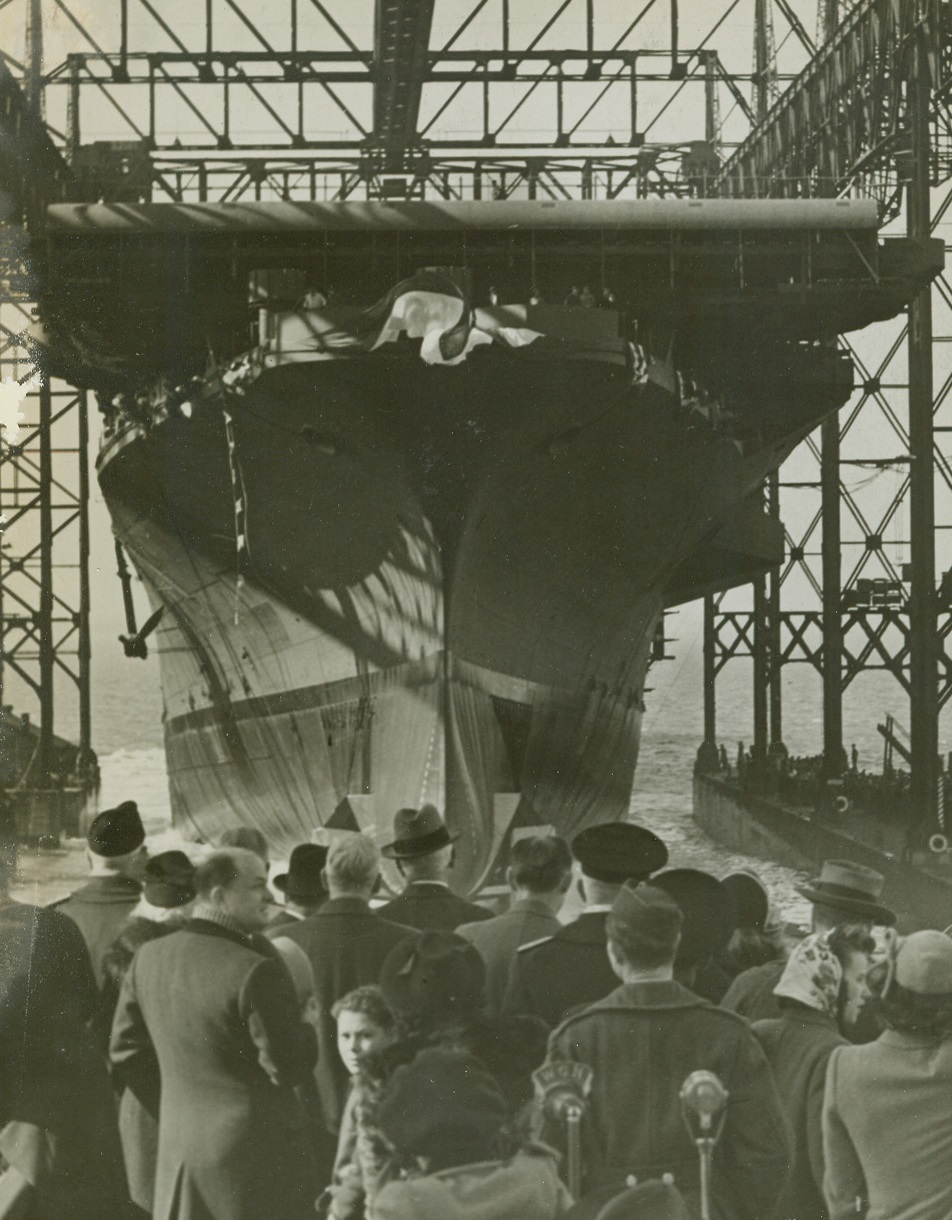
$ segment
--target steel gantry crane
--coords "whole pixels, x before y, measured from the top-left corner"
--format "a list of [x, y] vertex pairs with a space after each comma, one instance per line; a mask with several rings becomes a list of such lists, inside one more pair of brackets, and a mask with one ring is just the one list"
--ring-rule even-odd
[[[3, 232], [8, 264], [15, 260], [22, 222], [41, 253], [46, 205], [61, 200], [126, 203], [523, 197], [532, 199], [873, 194], [887, 219], [906, 209], [911, 234], [929, 233], [942, 214], [931, 211], [930, 187], [946, 182], [952, 147], [946, 107], [947, 12], [940, 0], [864, 0], [851, 5], [822, 0], [818, 38], [808, 32], [816, 9], [808, 0], [647, 0], [633, 7], [614, 0], [548, 0], [528, 6], [505, 0], [364, 0], [287, 0], [263, 16], [247, 1], [121, 0], [89, 10], [64, 0], [7, 0], [0, 8], [6, 52], [0, 61], [0, 176], [9, 204]], [[811, 577], [821, 604], [808, 623], [780, 606], [785, 571], [810, 568], [807, 548], [791, 538], [787, 566], [758, 587], [753, 613], [708, 604], [707, 735], [715, 736], [714, 676], [728, 658], [749, 651], [755, 658], [755, 752], [781, 738], [780, 673], [782, 662], [807, 657], [826, 675], [826, 751], [830, 759], [842, 748], [840, 691], [872, 659], [884, 657], [913, 693], [913, 770], [926, 826], [935, 821], [938, 715], [948, 693], [947, 663], [940, 653], [931, 522], [933, 453], [930, 319], [927, 293], [910, 313], [909, 443], [913, 551], [909, 615], [895, 605], [882, 611], [903, 637], [891, 653], [869, 612], [844, 618], [843, 601], [863, 574], [859, 566], [842, 588], [835, 523], [843, 502], [834, 434], [853, 429], [859, 412], [872, 403], [897, 419], [905, 408], [873, 369], [865, 370], [862, 394], [842, 425], [824, 428], [825, 556], [822, 578]], [[32, 291], [29, 278], [6, 278], [6, 307], [23, 311]], [[49, 606], [53, 566], [45, 565], [35, 610], [40, 622]], [[4, 650], [9, 652], [22, 615], [3, 618]], [[866, 632], [871, 648], [847, 646], [853, 627]], [[869, 556], [884, 554], [873, 527], [867, 531]], [[10, 468], [15, 448], [3, 440], [0, 458]], [[17, 320], [6, 333], [15, 346], [24, 327]], [[776, 479], [767, 491], [779, 511], [780, 487]], [[41, 663], [50, 670], [49, 630]]]

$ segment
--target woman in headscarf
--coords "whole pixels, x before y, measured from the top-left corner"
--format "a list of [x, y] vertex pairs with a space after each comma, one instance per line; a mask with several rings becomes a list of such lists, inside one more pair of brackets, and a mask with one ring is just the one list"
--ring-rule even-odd
[[873, 1044], [836, 1048], [829, 1061], [823, 1117], [824, 1189], [831, 1220], [861, 1215], [874, 1220], [949, 1220], [952, 1210], [952, 940], [934, 929], [909, 934], [887, 958], [870, 971], [870, 986], [884, 1030]]
[[808, 936], [794, 948], [774, 992], [783, 1013], [780, 1018], [755, 1022], [753, 1026], [764, 1046], [793, 1135], [793, 1168], [777, 1214], [787, 1220], [828, 1220], [822, 1192], [823, 1172], [821, 1122], [827, 1061], [834, 1050], [848, 1041], [844, 1033], [856, 1022], [866, 997], [866, 976], [875, 942], [864, 929], [845, 927]]

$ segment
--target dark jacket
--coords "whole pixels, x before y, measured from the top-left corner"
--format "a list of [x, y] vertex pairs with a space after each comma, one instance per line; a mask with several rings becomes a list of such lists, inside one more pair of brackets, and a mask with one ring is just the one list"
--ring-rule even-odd
[[827, 1220], [828, 1213], [823, 1198], [822, 1114], [827, 1063], [833, 1050], [846, 1042], [832, 1018], [822, 1013], [799, 1006], [795, 1009], [784, 1008], [780, 1019], [756, 1022], [753, 1029], [764, 1047], [791, 1130], [793, 1141], [793, 1170], [786, 1187], [778, 1214], [785, 1220]]
[[776, 960], [742, 971], [732, 982], [720, 1002], [720, 1006], [743, 1016], [752, 1022], [764, 1020], [776, 1020], [782, 1016], [782, 1011], [773, 992], [783, 973], [786, 964], [784, 960]]
[[502, 1010], [514, 958], [520, 946], [557, 933], [562, 928], [551, 908], [544, 900], [529, 898], [515, 901], [508, 911], [492, 918], [458, 926], [456, 931], [475, 946], [486, 966], [485, 1005], [488, 1014], [498, 1014]]
[[607, 955], [606, 912], [592, 912], [583, 914], [546, 940], [522, 946], [515, 955], [503, 1011], [535, 1015], [554, 1028], [572, 1009], [601, 999], [617, 987], [618, 979], [612, 969]]
[[[630, 1174], [642, 1181], [670, 1173], [690, 1204], [696, 1207], [699, 1191], [699, 1158], [684, 1121], [679, 1096], [682, 1083], [699, 1068], [715, 1072], [729, 1093], [725, 1122], [713, 1159], [713, 1214], [721, 1220], [770, 1220], [789, 1168], [789, 1134], [765, 1054], [746, 1022], [707, 1003], [671, 980], [622, 985], [601, 1001], [565, 1021], [550, 1036], [548, 1061], [581, 1062], [593, 1068], [594, 1080], [583, 1124], [584, 1193], [621, 1190]], [[543, 1138], [565, 1146], [560, 1130], [543, 1131]]]
[[301, 1021], [291, 980], [281, 962], [262, 956], [246, 938], [204, 920], [193, 920], [186, 928], [143, 945], [135, 955], [123, 983], [112, 1036], [111, 1055], [119, 1080], [134, 1091], [151, 1087], [157, 1060], [161, 1081], [159, 1150], [153, 1220], [257, 1220], [271, 1215], [293, 1220], [312, 1217], [317, 1184], [307, 1122], [294, 1090], [313, 1068], [316, 1048], [313, 1030]]
[[419, 881], [408, 884], [402, 893], [378, 910], [378, 914], [385, 919], [422, 931], [429, 930], [454, 931], [460, 924], [492, 918], [491, 912], [456, 895], [444, 885], [434, 882]]
[[319, 1011], [317, 1020], [318, 1058], [315, 1075], [324, 1123], [329, 1132], [338, 1132], [350, 1078], [336, 1050], [336, 1022], [331, 1013], [334, 1004], [348, 992], [362, 985], [377, 983], [384, 960], [395, 945], [416, 933], [414, 929], [398, 925], [380, 917], [362, 899], [345, 897], [327, 901], [311, 917], [270, 930], [268, 934], [292, 940], [304, 950], [311, 962]]
[[[119, 1101], [119, 1129], [130, 1199], [149, 1216], [152, 1211], [158, 1148], [158, 1106], [146, 1107], [131, 1089], [122, 1089]], [[142, 945], [178, 929], [185, 920], [163, 923], [133, 916], [127, 922], [117, 939], [103, 956], [103, 983], [100, 991], [97, 1024], [97, 1041], [103, 1051], [107, 1054], [121, 986], [135, 952]], [[157, 1101], [159, 1094], [158, 1066], [156, 1062], [154, 1081], [148, 1095]]]
[[90, 955], [97, 988], [103, 985], [102, 957], [118, 936], [141, 895], [141, 886], [134, 880], [118, 874], [92, 878], [84, 885], [63, 900], [52, 905], [62, 914], [69, 916], [80, 929]]
[[97, 998], [88, 952], [75, 923], [57, 912], [14, 902], [0, 904], [0, 1129], [0, 1152], [34, 1187], [42, 1214], [70, 1216], [70, 1220], [105, 1220], [119, 1214], [126, 1193], [113, 1097], [104, 1060], [96, 1048], [91, 1027]]

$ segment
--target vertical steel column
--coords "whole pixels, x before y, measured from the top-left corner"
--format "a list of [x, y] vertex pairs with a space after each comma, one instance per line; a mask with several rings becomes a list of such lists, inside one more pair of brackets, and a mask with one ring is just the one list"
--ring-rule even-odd
[[89, 520], [89, 473], [88, 396], [86, 390], [79, 390], [76, 410], [78, 414], [78, 493], [79, 555], [78, 662], [79, 731], [79, 764], [84, 770], [91, 758], [92, 719], [91, 712], [91, 659], [90, 614], [91, 604], [89, 563], [90, 543]]
[[40, 721], [38, 750], [31, 773], [33, 787], [46, 787], [52, 752], [54, 704], [54, 672], [55, 656], [53, 614], [53, 535], [52, 508], [53, 484], [52, 453], [52, 395], [48, 378], [44, 375], [39, 391], [39, 439], [40, 461], [39, 513], [40, 545], [39, 560], [40, 566], [39, 597], [35, 620], [37, 630]]
[[841, 601], [842, 597], [840, 497], [840, 429], [838, 415], [825, 419], [821, 427], [822, 567], [823, 659], [822, 671], [823, 687], [823, 773], [828, 779], [840, 775], [842, 768], [843, 735], [842, 698], [843, 633]]
[[[932, 313], [931, 288], [924, 289], [909, 306], [908, 360], [909, 368], [910, 499], [911, 554], [910, 645], [911, 788], [913, 820], [909, 828], [909, 848], [922, 847], [937, 817], [938, 695], [938, 657], [935, 540], [932, 339]], [[925, 34], [917, 30], [909, 89], [909, 120], [912, 155], [906, 202], [908, 236], [925, 239], [931, 235], [930, 179], [930, 123], [931, 83]]]
[[761, 762], [766, 759], [768, 740], [768, 697], [767, 692], [769, 673], [766, 577], [762, 575], [755, 578], [753, 583], [753, 738], [751, 751], [753, 759]]
[[[771, 745], [782, 742], [782, 678], [780, 625], [781, 621], [781, 607], [780, 566], [770, 568], [767, 578], [767, 597], [766, 601], [768, 658], [769, 740]], [[779, 471], [774, 471], [767, 478], [767, 506], [770, 517], [779, 521], [780, 515], [779, 492]]]
[[703, 606], [703, 700], [704, 722], [704, 746], [716, 749], [717, 742], [716, 729], [716, 651], [715, 600], [713, 595], [709, 594], [704, 597]]

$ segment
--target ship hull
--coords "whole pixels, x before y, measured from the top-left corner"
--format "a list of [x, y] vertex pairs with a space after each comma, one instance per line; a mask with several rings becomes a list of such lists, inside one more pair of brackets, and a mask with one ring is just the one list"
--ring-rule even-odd
[[646, 674], [669, 583], [737, 511], [783, 448], [745, 455], [740, 444], [677, 407], [670, 392], [652, 381], [634, 384], [623, 359], [568, 359], [552, 353], [479, 352], [457, 368], [428, 368], [409, 345], [388, 355], [292, 364], [264, 372], [237, 393], [208, 394], [147, 428], [129, 425], [104, 447], [99, 476], [117, 531], [155, 604], [167, 608], [158, 631], [173, 819], [187, 832], [211, 841], [236, 822], [258, 825], [280, 853], [324, 826], [357, 825], [386, 843], [396, 808], [431, 800], [442, 806], [457, 835], [457, 884], [472, 890], [484, 882], [513, 827], [547, 824], [570, 836], [589, 824], [626, 817], [634, 781]]

